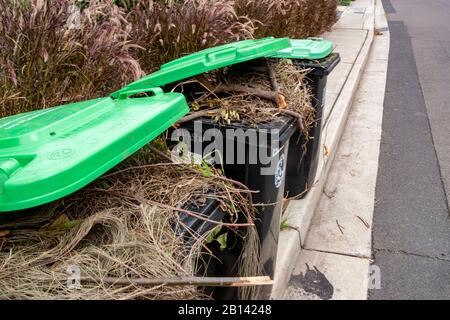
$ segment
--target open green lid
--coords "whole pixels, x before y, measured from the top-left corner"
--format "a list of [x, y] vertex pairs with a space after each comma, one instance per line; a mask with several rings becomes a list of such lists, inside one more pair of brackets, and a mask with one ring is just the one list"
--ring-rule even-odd
[[290, 39], [290, 46], [279, 51], [270, 57], [276, 58], [299, 59], [315, 60], [322, 59], [328, 56], [333, 50], [333, 44], [331, 41], [320, 38], [310, 38], [306, 39]]
[[272, 55], [281, 50], [290, 46], [290, 42], [288, 38], [276, 38], [271, 37], [258, 40], [244, 40], [203, 50], [172, 61], [161, 66], [157, 72], [148, 75], [128, 85], [124, 88], [112, 94], [112, 97], [116, 97], [122, 90], [138, 89], [142, 87], [157, 86], [162, 86], [210, 71], [231, 65], [255, 59]]
[[164, 94], [160, 88], [151, 88], [144, 91], [154, 95], [137, 98], [136, 94], [143, 91], [124, 91], [116, 100], [108, 97], [41, 110], [0, 119], [0, 212], [21, 210], [54, 201], [76, 191], [85, 186], [141, 148], [173, 124], [188, 112], [189, 108], [183, 95], [176, 93]]

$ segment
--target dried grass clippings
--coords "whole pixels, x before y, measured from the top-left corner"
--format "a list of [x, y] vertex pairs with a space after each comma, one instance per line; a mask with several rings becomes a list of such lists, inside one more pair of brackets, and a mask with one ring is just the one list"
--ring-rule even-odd
[[[208, 198], [216, 200], [227, 214], [226, 221], [238, 225], [234, 227], [221, 227], [243, 239], [244, 249], [239, 261], [242, 276], [262, 275], [258, 257], [259, 245], [255, 227], [239, 227], [239, 223], [253, 221], [253, 210], [246, 192], [242, 192], [240, 185], [232, 184], [214, 172], [209, 176], [204, 175], [194, 168], [162, 161], [146, 148], [84, 189], [58, 201], [40, 208], [28, 218], [1, 223], [0, 230], [9, 230], [10, 234], [0, 239], [0, 298], [5, 299], [208, 299], [202, 290], [192, 286], [164, 286], [114, 285], [100, 280], [109, 277], [121, 279], [133, 278], [138, 279], [176, 278], [196, 276], [201, 265], [214, 258], [205, 246], [205, 241], [213, 229], [204, 234], [198, 234], [193, 230], [189, 230], [192, 241], [188, 242], [175, 231], [184, 227], [180, 219], [180, 212], [170, 208], [181, 209], [187, 204], [201, 206]], [[72, 289], [67, 286], [68, 270], [72, 265], [80, 269], [82, 278], [99, 279], [95, 281], [83, 282], [81, 289]], [[253, 286], [240, 289], [241, 298], [251, 298], [259, 290]]]

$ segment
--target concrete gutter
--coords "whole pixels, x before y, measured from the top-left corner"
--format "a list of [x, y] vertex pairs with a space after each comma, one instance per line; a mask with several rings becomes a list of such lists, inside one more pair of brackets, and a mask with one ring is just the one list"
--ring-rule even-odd
[[[327, 98], [325, 106], [322, 139], [323, 145], [315, 184], [304, 199], [290, 201], [283, 216], [288, 222], [289, 228], [282, 231], [280, 235], [274, 286], [271, 299], [281, 299], [284, 294], [300, 253], [302, 250], [311, 221], [322, 195], [326, 180], [337, 151], [347, 120], [352, 104], [354, 96], [365, 68], [374, 37], [375, 21], [375, 0], [356, 0], [343, 13], [331, 32], [324, 35], [324, 37], [332, 40], [336, 39], [341, 40], [335, 51], [340, 53], [343, 58], [340, 67], [340, 71], [337, 67], [329, 78], [329, 86], [327, 90]], [[355, 47], [353, 36], [362, 38], [360, 46]]]

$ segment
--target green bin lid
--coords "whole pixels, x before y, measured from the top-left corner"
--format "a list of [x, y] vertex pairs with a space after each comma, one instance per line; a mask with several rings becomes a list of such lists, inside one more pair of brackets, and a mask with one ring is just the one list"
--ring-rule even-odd
[[0, 212], [21, 210], [44, 204], [59, 199], [80, 189], [100, 176], [148, 143], [190, 111], [183, 95], [176, 93], [164, 94], [160, 88], [149, 88], [144, 92], [152, 92], [153, 96], [139, 97], [131, 97], [143, 90], [123, 92], [116, 100], [108, 97], [31, 112], [0, 119]]
[[244, 40], [203, 50], [198, 52], [172, 61], [161, 66], [157, 72], [148, 75], [139, 80], [128, 85], [124, 88], [112, 94], [115, 98], [122, 90], [135, 89], [151, 86], [162, 86], [210, 71], [231, 65], [255, 59], [272, 55], [281, 50], [290, 46], [290, 42], [288, 38], [276, 38], [271, 37], [257, 40]]
[[290, 46], [279, 51], [270, 57], [276, 58], [299, 59], [315, 60], [322, 59], [328, 56], [333, 50], [333, 44], [331, 41], [320, 38], [310, 38], [306, 39], [290, 39]]

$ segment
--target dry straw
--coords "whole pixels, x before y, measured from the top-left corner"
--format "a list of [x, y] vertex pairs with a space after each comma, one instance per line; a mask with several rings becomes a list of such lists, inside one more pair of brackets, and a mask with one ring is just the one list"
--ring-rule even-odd
[[[142, 279], [179, 278], [196, 276], [200, 265], [212, 257], [205, 246], [205, 240], [211, 233], [199, 234], [189, 230], [195, 241], [188, 243], [173, 230], [175, 225], [183, 226], [179, 218], [183, 206], [188, 203], [200, 205], [209, 197], [218, 200], [222, 209], [226, 211], [228, 225], [223, 228], [240, 236], [244, 242], [244, 250], [238, 262], [241, 266], [241, 276], [261, 276], [258, 255], [259, 244], [255, 228], [244, 224], [253, 221], [253, 210], [249, 200], [248, 190], [242, 190], [241, 184], [234, 184], [210, 168], [209, 174], [200, 173], [196, 168], [164, 162], [146, 148], [115, 169], [84, 189], [64, 199], [38, 209], [29, 217], [0, 224], [0, 230], [8, 230], [9, 234], [0, 239], [0, 298], [5, 299], [201, 299], [208, 298], [195, 286], [140, 285], [133, 283], [117, 285], [101, 279]], [[77, 266], [81, 272], [81, 277], [92, 279], [83, 283], [81, 289], [74, 289], [67, 285], [68, 269], [72, 266]], [[258, 292], [254, 286], [240, 289], [241, 298], [251, 298]]]
[[283, 115], [287, 114], [298, 119], [298, 127], [307, 142], [309, 130], [315, 121], [315, 111], [312, 105], [313, 97], [310, 87], [307, 83], [308, 69], [299, 69], [288, 59], [260, 59], [242, 64], [225, 68], [195, 77], [174, 85], [170, 90], [183, 92], [190, 101], [191, 114], [182, 119], [179, 123], [194, 120], [201, 117], [212, 117], [217, 123], [226, 124], [237, 122], [242, 123], [251, 127], [255, 127], [259, 124], [268, 122], [277, 117], [282, 120], [286, 119]]

